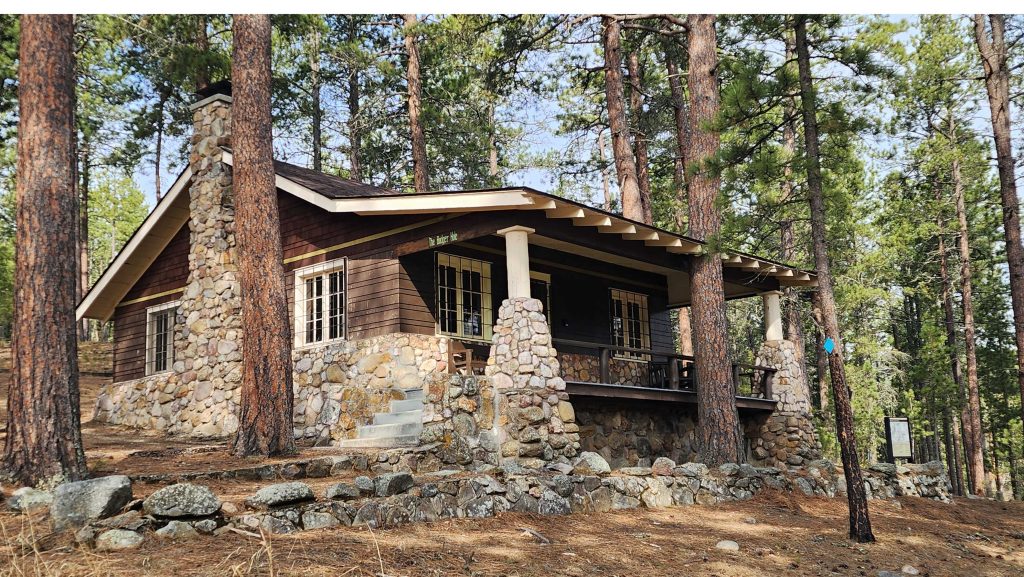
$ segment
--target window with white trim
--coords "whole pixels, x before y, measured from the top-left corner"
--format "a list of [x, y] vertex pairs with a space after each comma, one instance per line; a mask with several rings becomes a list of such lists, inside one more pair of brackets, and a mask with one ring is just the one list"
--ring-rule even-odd
[[541, 301], [543, 305], [543, 312], [548, 320], [549, 325], [553, 327], [554, 325], [551, 314], [551, 302], [550, 295], [551, 279], [550, 274], [533, 271], [530, 271], [531, 285], [531, 297]]
[[343, 258], [302, 268], [295, 271], [294, 303], [295, 301], [294, 328], [296, 346], [319, 344], [344, 339], [346, 334], [346, 288], [345, 259]]
[[437, 333], [471, 340], [490, 341], [492, 333], [491, 265], [487, 262], [443, 253], [436, 253], [436, 272], [435, 283], [437, 322]]
[[173, 336], [177, 310], [180, 303], [176, 301], [146, 308], [146, 367], [145, 374], [150, 375], [171, 370], [174, 358]]
[[[611, 328], [613, 345], [639, 349], [650, 349], [650, 324], [647, 300], [647, 295], [618, 289], [610, 289], [611, 313]], [[648, 356], [633, 352], [617, 351], [614, 356], [635, 360], [646, 360]]]

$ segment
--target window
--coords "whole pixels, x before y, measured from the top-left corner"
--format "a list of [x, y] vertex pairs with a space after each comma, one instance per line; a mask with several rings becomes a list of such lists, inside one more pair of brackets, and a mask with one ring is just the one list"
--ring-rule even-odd
[[[611, 288], [611, 314], [613, 345], [639, 349], [650, 349], [650, 325], [646, 295]], [[635, 353], [621, 351], [615, 355], [621, 358], [636, 360], [646, 360], [648, 356]]]
[[147, 308], [146, 338], [146, 374], [150, 375], [170, 370], [174, 360], [173, 336], [178, 302], [171, 302]]
[[327, 342], [346, 338], [346, 292], [345, 259], [340, 259], [295, 270], [295, 333], [296, 347]]
[[543, 312], [548, 320], [549, 325], [553, 327], [550, 303], [550, 274], [531, 271], [530, 273], [531, 297], [541, 301], [543, 305]]
[[473, 340], [490, 341], [492, 333], [492, 313], [490, 263], [442, 253], [436, 253], [437, 333]]

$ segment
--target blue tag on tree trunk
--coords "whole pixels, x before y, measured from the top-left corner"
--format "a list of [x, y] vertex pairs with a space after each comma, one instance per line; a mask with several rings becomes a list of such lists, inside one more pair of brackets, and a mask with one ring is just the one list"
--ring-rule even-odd
[[831, 354], [835, 348], [835, 344], [834, 340], [830, 337], [828, 337], [823, 344], [823, 348], [827, 354]]

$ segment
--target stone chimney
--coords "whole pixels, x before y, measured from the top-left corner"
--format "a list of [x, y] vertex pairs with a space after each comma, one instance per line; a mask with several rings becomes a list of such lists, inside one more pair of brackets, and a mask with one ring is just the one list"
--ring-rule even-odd
[[189, 274], [179, 309], [175, 337], [175, 355], [174, 372], [179, 378], [179, 388], [174, 395], [183, 400], [181, 417], [178, 421], [179, 433], [205, 436], [231, 434], [237, 430], [239, 390], [241, 379], [241, 315], [235, 246], [234, 213], [231, 166], [224, 162], [224, 149], [231, 143], [231, 89], [229, 81], [214, 84], [198, 95], [199, 101], [192, 105], [194, 132], [191, 139], [190, 167], [192, 174], [190, 186], [190, 241], [188, 257]]

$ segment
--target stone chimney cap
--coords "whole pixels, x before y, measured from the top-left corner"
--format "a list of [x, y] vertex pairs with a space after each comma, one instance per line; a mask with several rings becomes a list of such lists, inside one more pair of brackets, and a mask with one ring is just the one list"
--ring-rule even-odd
[[190, 106], [190, 110], [195, 110], [215, 101], [223, 101], [230, 104], [232, 101], [232, 85], [230, 80], [223, 80], [211, 84], [195, 93], [200, 100]]

